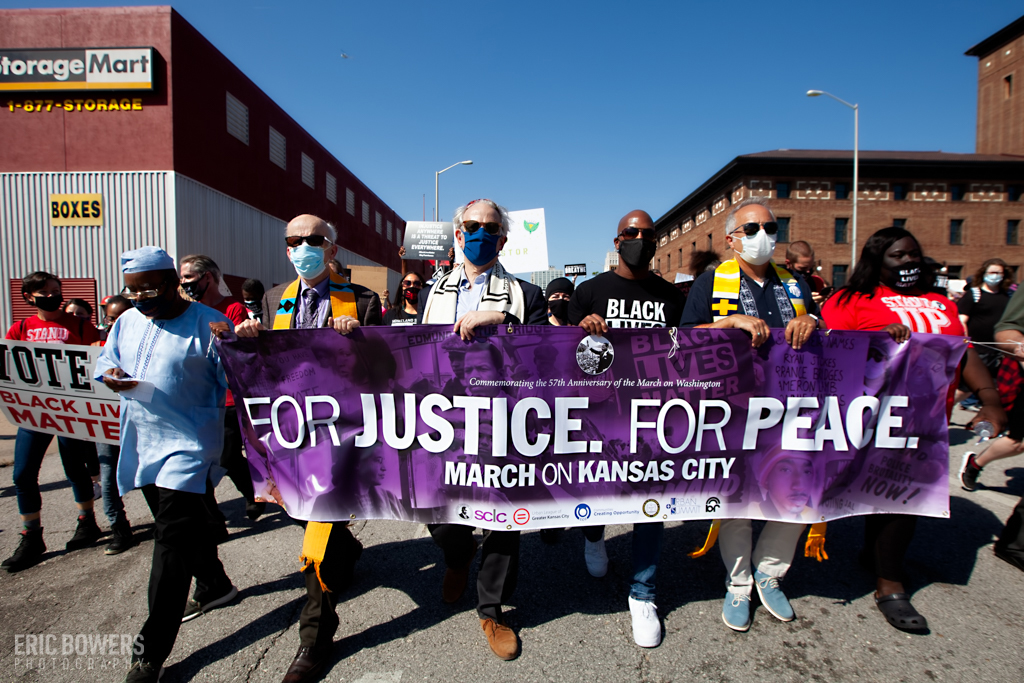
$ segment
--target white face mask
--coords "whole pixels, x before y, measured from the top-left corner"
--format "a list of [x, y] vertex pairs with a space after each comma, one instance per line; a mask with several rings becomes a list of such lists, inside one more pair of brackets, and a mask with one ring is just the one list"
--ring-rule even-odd
[[737, 253], [741, 258], [753, 265], [761, 265], [769, 261], [773, 254], [777, 241], [777, 237], [768, 235], [762, 228], [755, 236], [744, 236], [740, 239], [742, 246], [742, 251]]

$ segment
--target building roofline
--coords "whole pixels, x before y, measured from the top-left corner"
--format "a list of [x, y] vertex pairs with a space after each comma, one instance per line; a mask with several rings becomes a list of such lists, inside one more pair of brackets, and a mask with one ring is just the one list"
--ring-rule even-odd
[[975, 56], [981, 58], [1002, 46], [1014, 40], [1022, 34], [1024, 34], [1024, 15], [970, 48], [965, 52], [965, 56]]

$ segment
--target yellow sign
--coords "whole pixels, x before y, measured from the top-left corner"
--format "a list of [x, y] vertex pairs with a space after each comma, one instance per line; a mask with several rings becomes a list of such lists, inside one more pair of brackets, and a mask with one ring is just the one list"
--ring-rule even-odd
[[102, 194], [49, 194], [51, 226], [100, 226], [104, 225], [103, 202]]

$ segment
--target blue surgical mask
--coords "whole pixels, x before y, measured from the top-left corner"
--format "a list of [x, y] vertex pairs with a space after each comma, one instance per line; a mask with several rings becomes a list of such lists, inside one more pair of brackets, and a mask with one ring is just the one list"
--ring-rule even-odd
[[326, 270], [326, 265], [324, 257], [325, 252], [321, 249], [304, 243], [291, 249], [289, 257], [296, 271], [300, 277], [309, 280], [317, 277]]
[[998, 286], [1003, 281], [1004, 277], [1002, 274], [984, 274], [984, 282], [991, 287]]
[[471, 234], [463, 232], [464, 238], [463, 252], [467, 260], [477, 266], [482, 266], [491, 262], [498, 254], [497, 244], [500, 238], [498, 235], [491, 235], [482, 228]]

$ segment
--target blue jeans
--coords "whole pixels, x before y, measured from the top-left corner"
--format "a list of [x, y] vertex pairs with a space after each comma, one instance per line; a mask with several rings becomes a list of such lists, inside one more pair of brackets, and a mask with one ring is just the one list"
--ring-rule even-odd
[[632, 538], [633, 580], [629, 595], [636, 600], [648, 602], [655, 601], [655, 581], [656, 569], [662, 546], [664, 531], [664, 523], [660, 522], [634, 523]]
[[100, 469], [101, 484], [104, 512], [111, 526], [126, 523], [127, 521], [122, 500], [119, 494], [117, 483], [117, 467], [120, 447], [97, 442], [96, 446]]
[[[41, 499], [38, 478], [44, 455], [55, 435], [19, 428], [16, 438], [13, 477], [20, 514], [25, 515], [36, 513], [41, 510]], [[85, 503], [93, 500], [93, 488], [87, 464], [97, 459], [94, 443], [58, 436], [59, 451], [66, 477], [71, 484], [76, 503]]]

